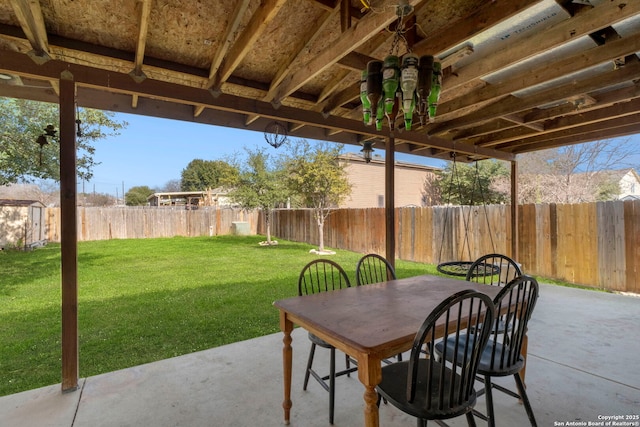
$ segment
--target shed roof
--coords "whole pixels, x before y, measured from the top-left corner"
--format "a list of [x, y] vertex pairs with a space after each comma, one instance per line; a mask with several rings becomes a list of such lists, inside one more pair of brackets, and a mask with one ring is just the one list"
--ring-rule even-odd
[[[402, 120], [395, 131], [395, 151], [445, 159], [454, 151], [475, 158], [513, 159], [518, 153], [638, 133], [640, 126], [640, 1], [610, 0], [219, 0], [212, 2], [185, 0], [0, 0], [0, 96], [58, 102], [58, 82], [62, 72], [71, 73], [77, 85], [77, 101], [80, 106], [232, 127], [263, 132], [275, 121], [281, 122], [289, 136], [357, 144], [392, 134], [388, 127], [380, 131], [363, 124], [359, 99], [361, 72], [372, 59], [383, 60], [397, 45], [400, 56], [410, 48], [417, 55], [433, 55], [443, 63], [443, 88], [435, 119], [420, 126], [416, 117], [412, 131], [403, 130]], [[401, 18], [404, 42], [394, 43], [395, 26]]]
[[38, 201], [32, 200], [26, 200], [6, 199], [0, 199], [0, 206], [17, 207], [27, 207], [37, 205], [41, 207], [45, 207], [43, 206], [45, 205]]

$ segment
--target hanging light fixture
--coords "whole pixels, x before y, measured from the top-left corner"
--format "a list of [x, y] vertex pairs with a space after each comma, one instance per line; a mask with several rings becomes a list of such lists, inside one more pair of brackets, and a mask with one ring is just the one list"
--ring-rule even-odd
[[[396, 115], [402, 114], [404, 118], [404, 129], [412, 130], [414, 112], [418, 115], [422, 125], [434, 118], [440, 95], [442, 80], [441, 64], [430, 55], [424, 55], [420, 57], [412, 52], [404, 33], [409, 30], [404, 28], [404, 18], [413, 12], [413, 8], [405, 1], [401, 1], [396, 11], [398, 18], [395, 29], [395, 33], [390, 52], [384, 61], [374, 60], [368, 62], [367, 69], [362, 71], [361, 77], [360, 96], [362, 104], [363, 122], [367, 125], [376, 124], [376, 130], [381, 131], [383, 126], [383, 120], [386, 115], [389, 128], [394, 131]], [[405, 45], [407, 52], [400, 63], [398, 53], [401, 42]]]
[[372, 159], [373, 147], [375, 143], [375, 141], [366, 141], [361, 143], [363, 147], [361, 151], [363, 154], [364, 159], [366, 163], [370, 163]]
[[49, 144], [48, 137], [55, 137], [57, 132], [53, 125], [47, 125], [44, 130], [45, 133], [38, 136], [36, 143], [40, 145], [39, 158], [39, 166], [42, 166], [42, 161], [43, 147]]

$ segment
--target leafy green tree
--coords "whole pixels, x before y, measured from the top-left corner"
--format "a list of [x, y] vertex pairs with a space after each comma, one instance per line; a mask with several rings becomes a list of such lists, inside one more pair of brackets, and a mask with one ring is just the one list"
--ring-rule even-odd
[[[37, 142], [39, 137], [44, 134], [45, 127], [52, 125], [55, 129], [59, 129], [59, 106], [56, 104], [0, 97], [0, 185], [19, 182], [33, 182], [40, 179], [51, 179], [56, 181], [60, 179], [58, 132], [55, 137], [46, 137], [47, 145], [41, 145]], [[95, 147], [96, 142], [109, 136], [116, 135], [129, 124], [113, 120], [114, 113], [80, 108], [78, 116], [81, 135], [76, 137], [77, 155], [77, 173], [80, 180], [90, 180], [93, 174]]]
[[342, 145], [324, 142], [313, 145], [305, 140], [300, 140], [295, 143], [288, 143], [289, 151], [284, 158], [284, 169], [286, 173], [286, 183], [291, 192], [297, 194], [304, 206], [313, 209], [319, 233], [319, 251], [324, 252], [324, 223], [333, 208], [337, 207], [351, 192], [351, 187], [345, 169], [346, 164], [342, 164], [338, 157], [343, 149]]
[[222, 160], [209, 160], [195, 159], [190, 162], [181, 174], [181, 187], [182, 191], [203, 191], [220, 187], [227, 182], [232, 182], [237, 179], [238, 173], [238, 169], [227, 162]]
[[267, 244], [272, 244], [270, 227], [272, 210], [279, 204], [283, 204], [287, 197], [287, 190], [283, 183], [283, 171], [279, 169], [264, 149], [251, 150], [247, 148], [248, 157], [245, 165], [240, 167], [237, 181], [228, 183], [233, 185], [233, 189], [229, 193], [229, 197], [245, 209], [252, 209], [259, 208], [264, 212], [267, 235]]
[[128, 206], [143, 206], [147, 205], [147, 197], [154, 193], [154, 190], [153, 190], [147, 186], [134, 186], [127, 191], [125, 195], [125, 204]]
[[498, 190], [492, 185], [494, 180], [500, 177], [508, 177], [510, 173], [504, 163], [496, 160], [485, 160], [467, 164], [456, 162], [449, 162], [440, 174], [440, 179], [433, 182], [442, 198], [442, 202], [458, 205], [471, 205], [496, 204], [508, 201], [510, 193]]

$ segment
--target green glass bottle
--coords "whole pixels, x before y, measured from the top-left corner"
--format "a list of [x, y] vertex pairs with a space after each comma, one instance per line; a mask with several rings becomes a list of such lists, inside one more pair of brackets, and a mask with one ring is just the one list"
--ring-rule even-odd
[[438, 102], [440, 95], [442, 83], [441, 63], [437, 62], [433, 62], [433, 76], [431, 88], [431, 92], [429, 96], [429, 117], [432, 121], [434, 117], [435, 118]]
[[[402, 108], [404, 113], [405, 125], [406, 130], [410, 130], [415, 107], [415, 93], [418, 81], [418, 67], [419, 57], [411, 52], [403, 56], [401, 75], [402, 103]], [[409, 125], [407, 129], [407, 124]]]
[[379, 100], [377, 109], [376, 120], [376, 130], [381, 131], [383, 127], [383, 123], [385, 115], [384, 112], [384, 99], [381, 97]]
[[367, 95], [367, 77], [368, 73], [366, 69], [362, 71], [360, 90], [360, 97], [362, 105], [362, 109], [363, 119], [365, 125], [369, 126], [373, 123], [372, 118], [371, 104]]
[[372, 112], [372, 118], [376, 115], [377, 107], [382, 97], [382, 70], [383, 62], [381, 61], [375, 60], [373, 61], [369, 61], [367, 65], [367, 78], [366, 83], [367, 97], [371, 106]]
[[420, 119], [420, 122], [423, 126], [427, 120], [429, 99], [433, 77], [433, 69], [434, 57], [430, 55], [425, 55], [420, 57], [418, 70], [419, 68], [418, 84], [416, 89], [417, 101], [417, 113]]
[[392, 113], [395, 101], [395, 97], [399, 82], [400, 73], [399, 64], [399, 58], [394, 55], [390, 55], [385, 58], [382, 71], [383, 75], [382, 83], [384, 102], [385, 115], [386, 115], [389, 121], [391, 121], [390, 116]]

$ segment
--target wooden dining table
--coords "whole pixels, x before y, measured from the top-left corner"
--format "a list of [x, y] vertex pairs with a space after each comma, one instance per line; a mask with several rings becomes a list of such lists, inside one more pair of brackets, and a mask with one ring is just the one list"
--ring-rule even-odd
[[376, 386], [380, 383], [382, 378], [381, 361], [410, 349], [417, 331], [431, 311], [444, 299], [461, 290], [470, 289], [480, 291], [493, 299], [500, 291], [500, 287], [481, 284], [432, 275], [424, 275], [332, 291], [275, 301], [274, 305], [280, 310], [280, 327], [284, 334], [283, 343], [284, 395], [284, 423], [289, 424], [292, 405], [291, 397], [292, 363], [293, 354], [291, 333], [295, 324], [321, 338], [356, 360], [358, 364], [358, 378], [364, 386], [364, 426], [369, 427], [379, 426]]

